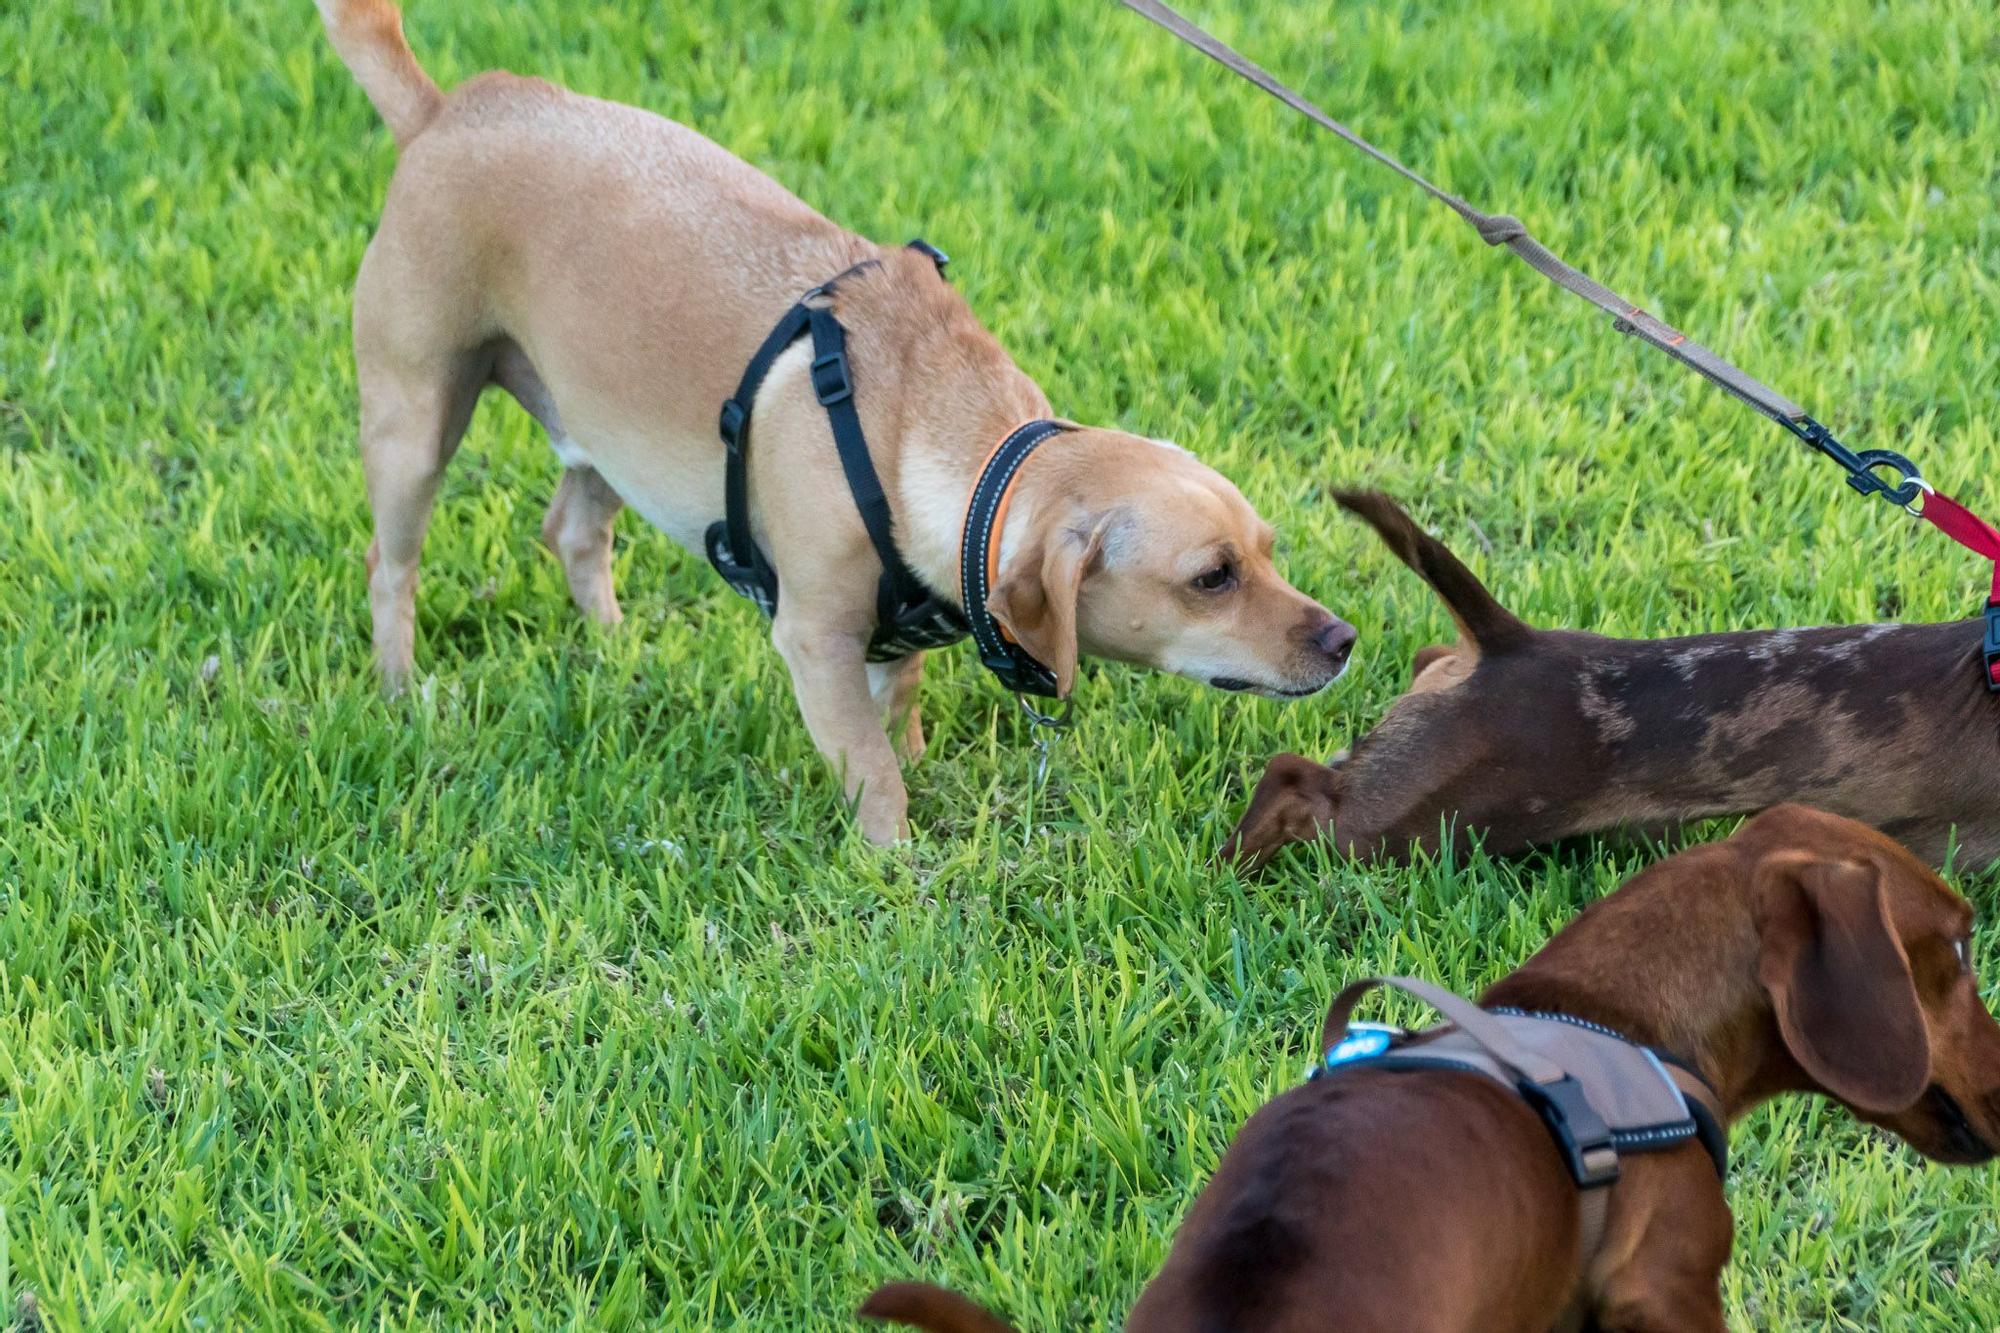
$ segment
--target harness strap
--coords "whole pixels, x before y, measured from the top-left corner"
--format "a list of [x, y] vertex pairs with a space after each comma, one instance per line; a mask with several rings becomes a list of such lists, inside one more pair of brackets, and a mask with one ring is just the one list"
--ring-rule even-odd
[[[957, 609], [931, 593], [900, 555], [894, 543], [893, 513], [869, 452], [854, 399], [855, 385], [847, 357], [845, 328], [822, 302], [843, 278], [882, 263], [873, 259], [860, 262], [807, 294], [782, 317], [752, 357], [734, 394], [722, 407], [718, 428], [725, 445], [725, 518], [709, 527], [705, 540], [710, 561], [732, 588], [758, 605], [768, 617], [776, 615], [779, 595], [777, 572], [756, 544], [750, 521], [747, 466], [751, 414], [757, 396], [777, 359], [794, 343], [810, 333], [813, 352], [808, 376], [816, 399], [826, 412], [844, 476], [883, 572], [877, 590], [877, 626], [866, 651], [869, 661], [892, 661], [964, 638], [966, 627]], [[926, 255], [941, 273], [948, 259], [934, 247], [917, 240], [908, 247]]]
[[[1579, 1193], [1579, 1280], [1569, 1302], [1551, 1327], [1551, 1333], [1581, 1333], [1590, 1326], [1589, 1267], [1608, 1236], [1609, 1190], [1586, 1190]], [[1708, 1083], [1693, 1069], [1670, 1057], [1660, 1057], [1660, 1065], [1680, 1092], [1696, 1127], [1696, 1136], [1710, 1156], [1719, 1179], [1726, 1179], [1728, 1157], [1726, 1120], [1720, 1100]]]
[[1581, 1333], [1590, 1326], [1591, 1304], [1589, 1297], [1588, 1269], [1591, 1261], [1602, 1247], [1608, 1231], [1609, 1190], [1590, 1190], [1579, 1193], [1579, 1263], [1578, 1280], [1569, 1301], [1550, 1327], [1550, 1333]]
[[722, 405], [718, 429], [725, 446], [725, 518], [722, 524], [712, 526], [707, 535], [708, 554], [720, 573], [739, 592], [753, 600], [768, 617], [776, 614], [778, 591], [776, 573], [754, 541], [749, 512], [747, 461], [751, 407], [776, 360], [807, 330], [811, 313], [802, 305], [795, 305], [783, 316], [750, 359], [734, 395]]
[[1350, 1012], [1367, 993], [1379, 987], [1394, 988], [1410, 994], [1445, 1016], [1510, 1070], [1518, 1079], [1547, 1084], [1566, 1078], [1565, 1071], [1551, 1061], [1521, 1046], [1491, 1014], [1465, 998], [1425, 980], [1406, 977], [1368, 977], [1350, 984], [1337, 995], [1330, 1006], [1322, 1032], [1322, 1051], [1330, 1051], [1347, 1029]]
[[847, 360], [845, 330], [829, 310], [815, 306], [806, 309], [815, 354], [811, 366], [811, 381], [817, 400], [827, 412], [837, 452], [851, 495], [884, 572], [878, 600], [881, 624], [892, 624], [898, 608], [928, 598], [928, 591], [901, 558], [894, 541], [891, 509], [869, 452], [854, 399], [854, 384]]
[[1680, 1092], [1696, 1127], [1696, 1137], [1711, 1158], [1719, 1179], [1727, 1179], [1729, 1158], [1727, 1134], [1728, 1118], [1719, 1096], [1711, 1085], [1692, 1067], [1670, 1057], [1662, 1056], [1661, 1065]]
[[982, 663], [1015, 693], [1056, 699], [1060, 695], [1056, 674], [1017, 643], [987, 608], [997, 578], [1001, 533], [1015, 483], [1025, 462], [1041, 444], [1074, 427], [1054, 420], [1037, 419], [1017, 427], [995, 446], [969, 496], [961, 540], [961, 604]]

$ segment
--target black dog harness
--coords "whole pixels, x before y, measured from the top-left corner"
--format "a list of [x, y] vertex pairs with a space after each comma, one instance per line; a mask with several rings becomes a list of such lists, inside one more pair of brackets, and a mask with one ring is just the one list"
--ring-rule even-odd
[[[1405, 978], [1370, 978], [1346, 987], [1333, 1002], [1323, 1034], [1324, 1054], [1307, 1077], [1315, 1080], [1358, 1068], [1403, 1071], [1459, 1070], [1489, 1077], [1522, 1098], [1541, 1117], [1581, 1195], [1581, 1252], [1584, 1270], [1604, 1240], [1608, 1208], [1606, 1187], [1618, 1181], [1622, 1155], [1670, 1150], [1694, 1139], [1706, 1150], [1719, 1178], [1727, 1177], [1727, 1134], [1719, 1098], [1694, 1069], [1599, 1025], [1564, 1014], [1483, 1008], [1426, 982]], [[1375, 1024], [1349, 1024], [1348, 1016], [1362, 996], [1379, 985], [1410, 992], [1453, 1022], [1415, 1034]], [[1574, 1302], [1556, 1328], [1581, 1328], [1586, 1312]]]
[[[1056, 675], [1012, 640], [986, 609], [1005, 506], [1021, 466], [1037, 446], [1070, 427], [1044, 419], [1027, 423], [1005, 438], [989, 459], [970, 497], [962, 546], [962, 610], [931, 591], [901, 557], [895, 545], [890, 505], [871, 459], [854, 399], [855, 383], [846, 354], [846, 331], [825, 303], [842, 279], [881, 262], [869, 259], [810, 291], [786, 312], [749, 361], [735, 394], [723, 404], [718, 427], [726, 450], [725, 517], [706, 530], [708, 559], [727, 584], [770, 616], [776, 615], [779, 593], [777, 572], [755, 542], [750, 520], [747, 459], [752, 406], [773, 364], [799, 339], [810, 334], [813, 350], [810, 378], [815, 397], [827, 413], [845, 478], [883, 571], [877, 592], [877, 626], [865, 654], [870, 662], [893, 661], [974, 636], [984, 664], [1013, 692], [1055, 697]], [[909, 246], [931, 258], [942, 276], [948, 257], [919, 239]]]

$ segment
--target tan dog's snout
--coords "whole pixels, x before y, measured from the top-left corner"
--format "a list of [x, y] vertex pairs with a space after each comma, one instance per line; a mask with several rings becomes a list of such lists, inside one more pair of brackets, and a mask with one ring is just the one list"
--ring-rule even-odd
[[1358, 636], [1354, 627], [1294, 591], [1287, 588], [1307, 609], [1284, 633], [1270, 670], [1253, 679], [1226, 671], [1208, 675], [1205, 682], [1224, 691], [1253, 693], [1279, 700], [1301, 699], [1325, 688], [1344, 674]]
[[1316, 606], [1295, 632], [1310, 665], [1326, 673], [1328, 683], [1337, 678], [1345, 671], [1358, 636], [1353, 626]]
[[1356, 640], [1355, 629], [1287, 581], [1272, 561], [1276, 534], [1227, 479], [1183, 450], [1118, 432], [1079, 429], [1023, 483], [1051, 497], [1036, 525], [1074, 530], [1092, 521], [1103, 531], [1102, 557], [1080, 589], [1079, 642], [1084, 653], [1154, 667], [1221, 689], [1281, 700], [1302, 698], [1325, 688], [1343, 672]]

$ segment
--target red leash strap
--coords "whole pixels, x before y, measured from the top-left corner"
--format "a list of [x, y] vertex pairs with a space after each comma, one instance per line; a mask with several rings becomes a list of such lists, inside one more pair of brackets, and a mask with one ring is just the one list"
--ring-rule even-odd
[[2000, 604], [2000, 529], [1975, 514], [1954, 500], [1938, 492], [1930, 491], [1925, 496], [1920, 516], [1961, 545], [1994, 562], [1995, 566], [1990, 604]]
[[1927, 489], [1919, 516], [1964, 547], [1994, 562], [1994, 572], [1991, 593], [1985, 612], [1986, 628], [1983, 650], [1988, 689], [2000, 694], [2000, 530], [1949, 497]]

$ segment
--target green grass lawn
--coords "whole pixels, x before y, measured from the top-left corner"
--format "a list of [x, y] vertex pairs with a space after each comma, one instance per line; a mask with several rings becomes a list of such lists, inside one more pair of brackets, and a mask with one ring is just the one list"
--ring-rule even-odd
[[[536, 533], [558, 466], [526, 416], [489, 399], [450, 475], [426, 553], [415, 694], [388, 705], [370, 679], [347, 293], [394, 162], [391, 143], [299, 0], [23, 0], [0, 7], [0, 1321], [57, 1328], [551, 1325], [825, 1327], [889, 1276], [950, 1281], [1040, 1331], [1116, 1324], [1240, 1120], [1301, 1075], [1328, 996], [1345, 977], [1390, 968], [1470, 989], [1506, 970], [1646, 858], [1615, 847], [1455, 869], [1359, 869], [1308, 850], [1256, 881], [1207, 862], [1269, 752], [1327, 753], [1370, 724], [1448, 622], [1424, 589], [1330, 505], [1329, 487], [1366, 481], [1406, 497], [1531, 620], [1636, 634], [1970, 613], [1983, 573], [1938, 536], [1848, 492], [1777, 430], [1474, 239], [1452, 216], [1106, 0], [415, 2], [412, 43], [444, 84], [501, 65], [687, 120], [863, 233], [939, 243], [973, 306], [1068, 415], [1178, 438], [1232, 475], [1279, 528], [1288, 573], [1363, 631], [1355, 671], [1328, 695], [1286, 708], [1109, 667], [1083, 682], [1079, 726], [1038, 794], [1024, 727], [966, 650], [940, 656], [925, 692], [933, 749], [912, 774], [914, 844], [877, 853], [852, 833], [755, 613], [654, 531], [620, 520], [621, 632], [580, 624]], [[1551, 246], [1803, 402], [1856, 443], [1909, 450], [1941, 486], [1994, 509], [2000, 284], [2000, 22], [1989, 0], [1637, 4], [1599, 0], [1244, 2], [1190, 10], [1378, 141], [1487, 208], [1519, 212]], [[1730, 1317], [1742, 1328], [2000, 1329], [2000, 1171], [1933, 1170], [1829, 1105], [1790, 1101], [1739, 1129]], [[2000, 957], [1996, 881], [1963, 879]]]

